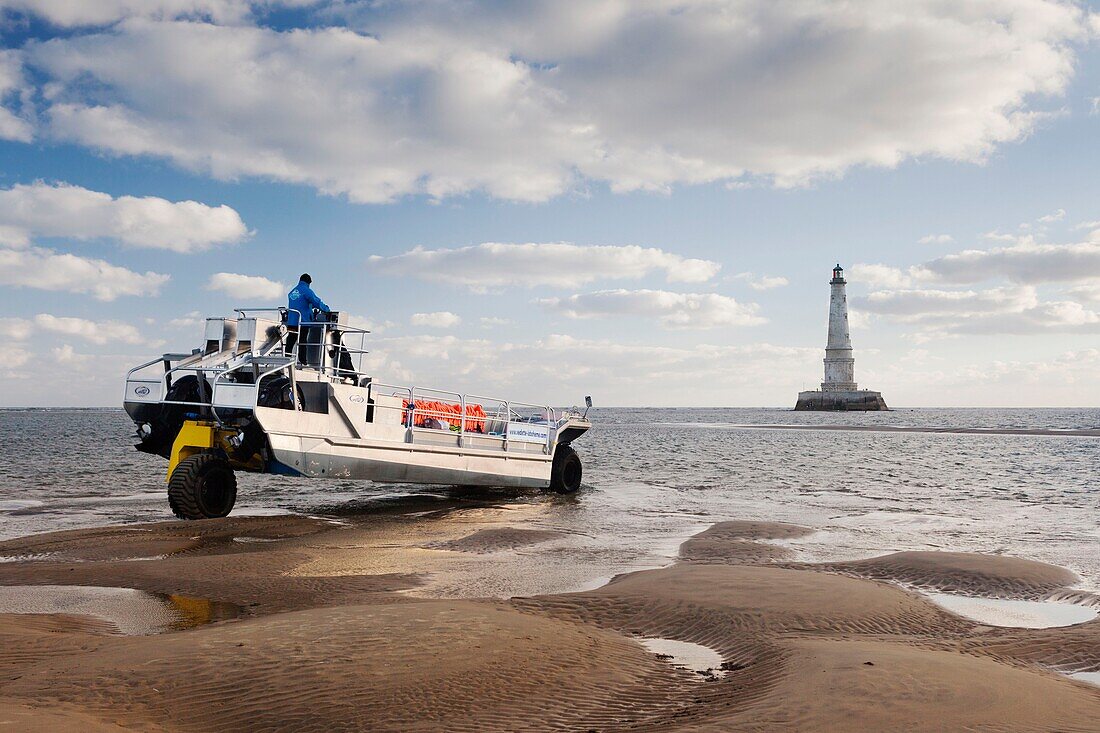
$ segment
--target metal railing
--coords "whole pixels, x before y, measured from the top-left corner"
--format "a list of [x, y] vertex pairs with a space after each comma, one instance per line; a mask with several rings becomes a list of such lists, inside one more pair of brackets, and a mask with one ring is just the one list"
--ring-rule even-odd
[[[545, 453], [550, 454], [553, 449], [554, 428], [557, 424], [557, 414], [553, 407], [430, 388], [389, 384], [375, 381], [371, 384], [372, 395], [402, 398], [402, 405], [397, 407], [375, 404], [375, 411], [393, 409], [402, 411], [398, 422], [406, 428], [409, 442], [413, 442], [418, 431], [430, 436], [445, 430], [457, 434], [458, 446], [463, 447], [469, 437], [499, 441], [503, 450], [507, 450], [509, 441], [542, 445]], [[545, 437], [536, 442], [529, 436], [516, 438], [521, 425], [528, 432], [545, 433]], [[457, 412], [418, 406], [418, 402], [422, 404], [439, 403], [457, 408]], [[537, 426], [545, 429], [532, 431], [529, 426]], [[470, 412], [475, 406], [481, 412]], [[470, 429], [480, 424], [482, 429]], [[524, 415], [520, 410], [525, 410], [530, 414]]]
[[[365, 329], [320, 321], [299, 322], [299, 337], [295, 345], [294, 356], [302, 366], [318, 370], [323, 374], [342, 379], [347, 378], [358, 380], [366, 375], [362, 368], [363, 357], [370, 352], [364, 348], [366, 336], [371, 332]], [[347, 335], [360, 337], [358, 347], [344, 342]], [[341, 366], [341, 358], [345, 353], [349, 357], [350, 367]], [[309, 335], [315, 335], [317, 340], [310, 340]], [[333, 334], [334, 338], [330, 341], [329, 334]]]
[[281, 322], [288, 309], [284, 307], [248, 307], [244, 308], [236, 308], [232, 310], [240, 315], [241, 318], [249, 318], [248, 313], [275, 313], [280, 315], [279, 319]]
[[[231, 383], [226, 378], [226, 374], [235, 374], [254, 364], [257, 359], [281, 358], [286, 360], [277, 366], [265, 367], [260, 374], [253, 368], [254, 401], [259, 399], [259, 383], [263, 378], [284, 369], [294, 384], [293, 366], [297, 364], [320, 372], [331, 378], [343, 380], [351, 379], [358, 385], [367, 377], [362, 368], [364, 356], [370, 352], [364, 347], [369, 330], [327, 321], [306, 320], [299, 311], [298, 339], [292, 350], [287, 349], [289, 331], [285, 324], [287, 307], [247, 307], [233, 309], [241, 320], [269, 315], [279, 326], [278, 336], [266, 338], [262, 343], [253, 342], [249, 350], [241, 352], [239, 343], [234, 352], [221, 351], [206, 353], [197, 350], [190, 353], [165, 354], [138, 365], [127, 372], [124, 388], [124, 401], [157, 402], [206, 409], [212, 406], [214, 385]], [[186, 375], [195, 375], [199, 401], [168, 398], [173, 382]], [[162, 363], [165, 369], [155, 377], [141, 375], [143, 371]], [[350, 343], [357, 336], [358, 344]], [[292, 399], [298, 400], [297, 390]]]
[[[366, 337], [371, 331], [350, 325], [335, 323], [329, 320], [315, 321], [311, 312], [309, 320], [299, 309], [275, 308], [245, 308], [234, 309], [244, 317], [250, 312], [277, 312], [285, 328], [281, 338], [283, 353], [287, 355], [287, 342], [293, 328], [297, 330], [293, 353], [299, 364], [342, 379], [351, 378], [358, 382], [366, 375], [362, 367], [363, 357], [370, 352], [365, 347]], [[340, 365], [342, 353], [355, 360], [350, 369]], [[291, 313], [298, 314], [298, 325], [289, 326], [287, 316]], [[359, 337], [358, 345], [348, 344], [345, 338], [350, 335]], [[306, 336], [316, 334], [317, 341], [309, 340]], [[334, 334], [333, 342], [329, 343], [329, 333]], [[329, 365], [326, 361], [334, 361], [333, 366]]]
[[[166, 370], [163, 376], [164, 384], [164, 397], [163, 402], [190, 406], [209, 407], [213, 400], [213, 384], [217, 379], [219, 374], [229, 369], [235, 369], [249, 363], [248, 354], [236, 354], [229, 358], [227, 362], [220, 361], [216, 365], [208, 366], [203, 365], [208, 357], [218, 357], [225, 352], [216, 352], [212, 354], [202, 354], [198, 360], [198, 364], [182, 364]], [[168, 391], [171, 386], [173, 376], [180, 373], [194, 373], [196, 378], [201, 399], [208, 383], [210, 387], [210, 402], [193, 402], [167, 399]], [[209, 381], [204, 377], [208, 374], [212, 375]], [[235, 361], [239, 361], [238, 365], [230, 366]]]
[[[161, 402], [166, 398], [169, 385], [165, 377], [173, 362], [185, 360], [194, 357], [198, 359], [202, 355], [194, 353], [186, 354], [165, 354], [138, 365], [127, 371], [124, 383], [124, 401], [135, 400], [141, 402]], [[155, 378], [147, 377], [137, 377], [133, 376], [156, 364], [164, 364], [165, 372]], [[146, 399], [146, 396], [153, 394], [149, 386], [155, 386], [157, 390], [156, 399]], [[131, 386], [135, 386], [135, 394], [131, 394]], [[140, 389], [144, 389], [144, 392], [136, 392]]]
[[[288, 372], [291, 386], [292, 406], [298, 408], [298, 397], [296, 380], [294, 374], [294, 370], [288, 367], [293, 366], [293, 360], [289, 357], [275, 357], [275, 362], [262, 371], [257, 367], [258, 363], [254, 360], [249, 360], [235, 366], [224, 369], [215, 376], [212, 386], [211, 412], [217, 421], [224, 424], [227, 420], [217, 414], [218, 406], [227, 409], [248, 409], [253, 410], [257, 407], [262, 383], [265, 378], [284, 370]], [[248, 403], [232, 405], [214, 405], [214, 396], [219, 385], [251, 388], [251, 396]], [[247, 366], [253, 368], [253, 384], [244, 384], [224, 379], [226, 376], [242, 369]]]

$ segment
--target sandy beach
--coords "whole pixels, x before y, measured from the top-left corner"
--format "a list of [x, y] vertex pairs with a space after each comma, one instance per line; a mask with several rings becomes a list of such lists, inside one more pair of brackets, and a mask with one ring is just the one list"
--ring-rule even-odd
[[0, 733], [1100, 733], [1100, 0], [47, 0], [0, 0], [0, 614]]
[[[1056, 629], [995, 628], [949, 613], [916, 590], [1018, 599], [1072, 598], [1081, 605], [1100, 605], [1089, 595], [1069, 588], [1077, 578], [1064, 569], [1024, 559], [956, 553], [910, 552], [845, 563], [800, 563], [783, 543], [814, 529], [770, 522], [722, 521], [688, 540], [668, 567], [624, 574], [584, 592], [509, 593], [514, 588], [562, 587], [579, 579], [546, 572], [546, 560], [563, 533], [522, 527], [509, 512], [381, 513], [354, 521], [288, 516], [163, 523], [43, 534], [0, 543], [0, 556], [34, 558], [0, 563], [0, 724], [6, 730], [112, 731], [287, 730], [441, 730], [1050, 731], [1095, 731], [1100, 717], [1100, 688], [1055, 671], [1100, 671], [1100, 619]], [[689, 642], [717, 652], [722, 662], [708, 672], [683, 667], [638, 643], [643, 638]], [[170, 612], [165, 623], [141, 604], [152, 600]]]

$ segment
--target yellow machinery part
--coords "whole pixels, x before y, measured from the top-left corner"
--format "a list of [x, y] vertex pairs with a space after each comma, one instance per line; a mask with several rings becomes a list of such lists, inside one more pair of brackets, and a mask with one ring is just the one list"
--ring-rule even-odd
[[228, 448], [227, 439], [234, 434], [233, 430], [219, 429], [214, 422], [185, 420], [173, 444], [168, 468], [166, 481], [171, 479], [173, 473], [179, 463], [190, 456], [200, 453], [215, 447]]

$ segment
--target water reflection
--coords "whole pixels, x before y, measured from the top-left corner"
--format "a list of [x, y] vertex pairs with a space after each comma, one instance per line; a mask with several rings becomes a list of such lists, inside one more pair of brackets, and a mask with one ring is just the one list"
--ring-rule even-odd
[[91, 617], [106, 623], [123, 635], [151, 635], [182, 630], [239, 616], [240, 608], [232, 604], [187, 596], [151, 593], [130, 588], [86, 586], [40, 585], [0, 586], [0, 614], [59, 614]]

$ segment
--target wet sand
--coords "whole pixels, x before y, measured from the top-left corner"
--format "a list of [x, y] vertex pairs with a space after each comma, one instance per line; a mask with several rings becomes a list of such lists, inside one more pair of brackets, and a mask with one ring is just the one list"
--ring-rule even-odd
[[[106, 618], [70, 613], [0, 613], [0, 728], [7, 730], [112, 731], [294, 730], [603, 731], [1096, 731], [1100, 720], [1100, 688], [1058, 672], [1100, 672], [1100, 619], [1058, 629], [993, 628], [953, 614], [921, 595], [921, 590], [1026, 600], [1063, 599], [1098, 606], [1099, 600], [1069, 587], [1077, 580], [1067, 570], [1022, 559], [957, 553], [899, 553], [850, 563], [802, 564], [783, 542], [812, 532], [812, 528], [756, 521], [720, 522], [690, 539], [668, 567], [622, 574], [592, 591], [561, 592], [591, 582], [591, 570], [553, 561], [568, 534], [524, 525], [516, 511], [472, 511], [435, 514], [375, 514], [341, 523], [305, 517], [249, 517], [61, 532], [0, 542], [0, 555], [41, 558], [0, 564], [0, 585], [115, 587], [189, 599], [194, 627], [152, 635], [123, 635], [123, 626]], [[676, 665], [639, 643], [643, 637], [701, 644], [722, 656], [721, 674], [704, 675]], [[237, 612], [203, 617], [202, 599]]]

